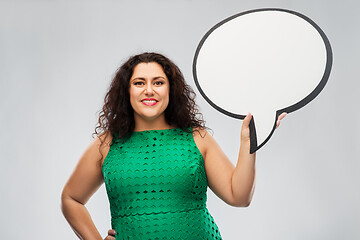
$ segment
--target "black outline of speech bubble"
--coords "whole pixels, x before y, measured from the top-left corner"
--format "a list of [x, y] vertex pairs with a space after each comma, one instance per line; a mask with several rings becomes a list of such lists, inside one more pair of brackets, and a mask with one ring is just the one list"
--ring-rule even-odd
[[236, 14], [218, 23], [207, 32], [201, 40], [196, 50], [193, 62], [193, 74], [195, 83], [199, 91], [206, 101], [213, 107], [224, 114], [234, 118], [243, 119], [247, 116], [231, 113], [218, 106], [208, 98], [204, 92], [201, 88], [197, 76], [196, 71], [196, 67], [198, 55], [204, 43], [210, 34], [215, 30], [225, 23], [233, 19], [246, 14], [263, 11], [280, 11], [290, 13], [302, 18], [312, 25], [318, 32], [322, 38], [324, 42], [326, 49], [327, 57], [325, 70], [322, 79], [314, 90], [304, 98], [295, 104], [285, 108], [276, 111], [276, 114], [273, 128], [268, 137], [259, 146], [257, 145], [256, 130], [255, 126], [254, 117], [251, 119], [250, 126], [250, 153], [254, 153], [264, 145], [271, 137], [276, 128], [276, 121], [279, 115], [284, 112], [290, 113], [299, 109], [303, 107], [314, 99], [322, 90], [325, 86], [329, 77], [332, 65], [333, 58], [331, 46], [329, 41], [325, 34], [317, 24], [309, 18], [297, 12], [291, 10], [275, 8], [265, 8], [261, 9], [257, 9], [251, 10]]

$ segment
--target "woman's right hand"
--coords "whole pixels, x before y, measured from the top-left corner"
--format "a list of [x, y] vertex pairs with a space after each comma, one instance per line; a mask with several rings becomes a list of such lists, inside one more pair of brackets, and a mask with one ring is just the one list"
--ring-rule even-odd
[[103, 240], [115, 240], [115, 230], [114, 229], [110, 229], [109, 231], [108, 229], [108, 236]]

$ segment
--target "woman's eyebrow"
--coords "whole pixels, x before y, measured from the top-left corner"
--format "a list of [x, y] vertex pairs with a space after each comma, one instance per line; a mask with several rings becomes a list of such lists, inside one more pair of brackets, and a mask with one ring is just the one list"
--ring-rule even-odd
[[154, 77], [153, 80], [155, 80], [160, 79], [160, 78], [165, 80], [166, 78], [162, 76], [156, 76], [158, 77]]
[[145, 80], [145, 78], [141, 77], [134, 77], [136, 78], [131, 79], [131, 81], [138, 80]]
[[[131, 80], [131, 81], [138, 80], [144, 80], [145, 82], [146, 78], [142, 77], [136, 77], [132, 79]], [[153, 78], [152, 79], [152, 80], [163, 79], [165, 80], [166, 78], [162, 76], [157, 76]]]

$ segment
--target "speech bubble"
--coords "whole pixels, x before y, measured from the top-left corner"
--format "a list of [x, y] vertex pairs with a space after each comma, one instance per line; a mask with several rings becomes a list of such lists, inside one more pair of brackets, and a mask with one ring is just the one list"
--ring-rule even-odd
[[320, 27], [309, 18], [299, 13], [284, 9], [266, 8], [268, 9], [257, 9], [240, 13], [223, 20], [210, 29], [201, 40], [195, 53], [193, 64], [193, 72], [195, 83], [200, 93], [212, 107], [229, 116], [239, 119], [244, 119], [248, 112], [252, 113], [253, 117], [250, 124], [250, 153], [253, 153], [263, 146], [271, 137], [275, 129], [278, 116], [283, 112], [290, 113], [303, 107], [315, 98], [324, 87], [329, 77], [332, 64], [332, 50], [328, 39]]

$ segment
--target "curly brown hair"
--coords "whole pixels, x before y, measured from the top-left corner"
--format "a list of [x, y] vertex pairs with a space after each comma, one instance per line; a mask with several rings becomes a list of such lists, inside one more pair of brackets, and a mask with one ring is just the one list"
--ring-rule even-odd
[[[130, 79], [133, 73], [134, 68], [140, 63], [156, 62], [161, 66], [168, 79], [170, 84], [169, 103], [165, 111], [165, 118], [168, 124], [182, 129], [188, 132], [190, 127], [197, 128], [205, 128], [205, 122], [202, 115], [199, 111], [195, 101], [196, 94], [192, 89], [185, 81], [183, 75], [178, 67], [168, 58], [158, 53], [146, 52], [137, 55], [131, 56], [117, 71], [111, 83], [108, 91], [104, 99], [104, 104], [102, 110], [99, 114], [98, 122], [93, 135], [99, 136], [105, 133], [108, 137], [108, 133], [119, 138], [123, 138], [131, 135], [135, 126], [133, 109], [130, 103], [129, 84]], [[101, 143], [100, 147], [103, 145], [104, 141], [100, 137]]]

